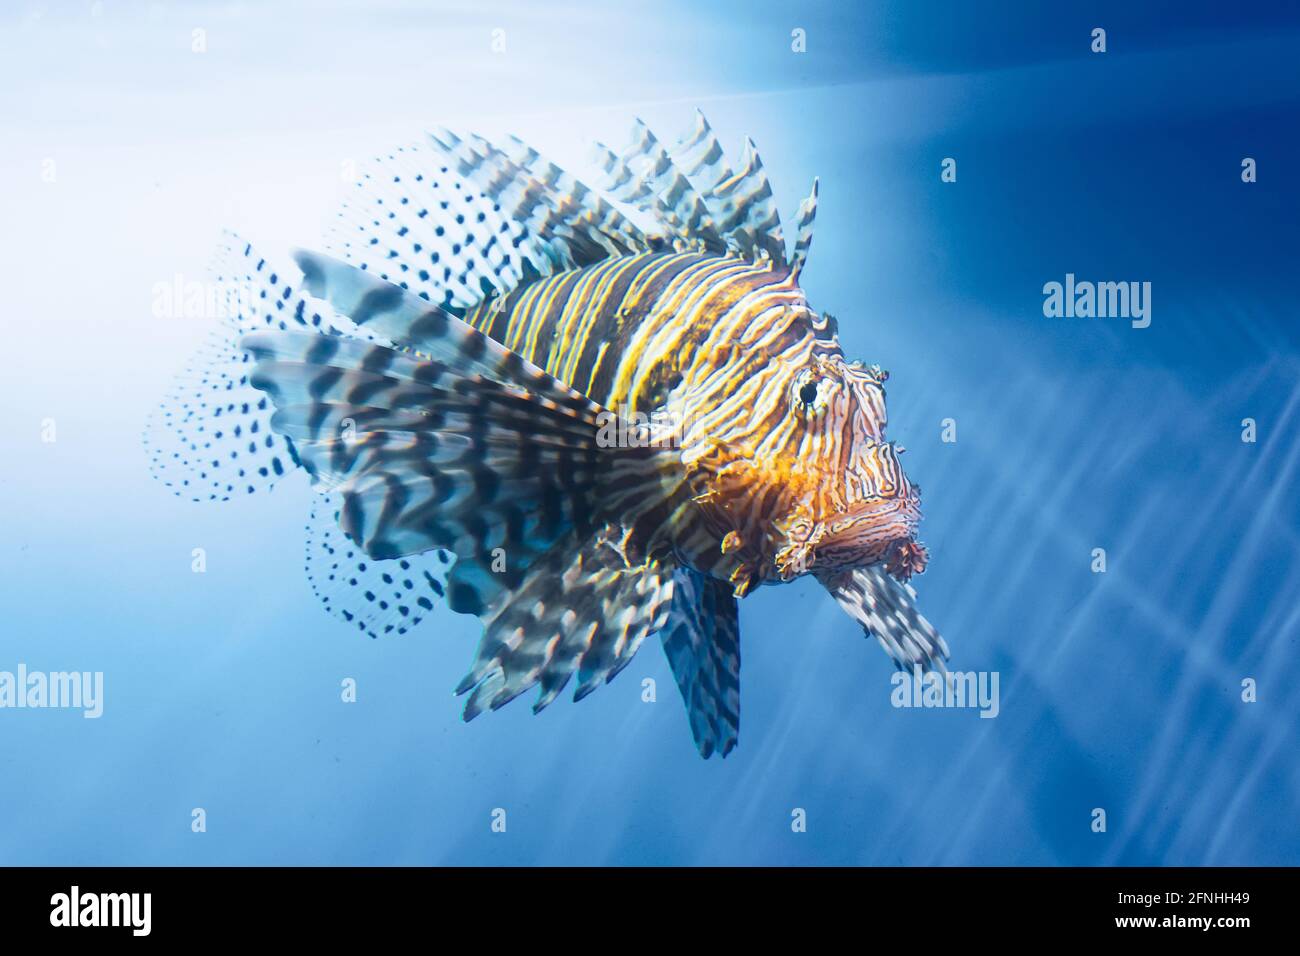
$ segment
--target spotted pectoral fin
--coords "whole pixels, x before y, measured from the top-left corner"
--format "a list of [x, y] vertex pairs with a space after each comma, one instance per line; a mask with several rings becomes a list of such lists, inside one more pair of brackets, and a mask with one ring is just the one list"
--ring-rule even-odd
[[353, 628], [371, 637], [406, 634], [430, 615], [445, 593], [445, 581], [453, 559], [449, 552], [438, 550], [387, 560], [373, 559], [339, 528], [339, 502], [335, 495], [314, 494], [306, 528], [305, 570], [312, 589], [327, 611]]
[[583, 400], [580, 408], [559, 404], [523, 388], [452, 370], [440, 362], [423, 361], [384, 347], [337, 338], [283, 333], [247, 337], [243, 344], [257, 359], [250, 381], [271, 396], [276, 408], [270, 427], [293, 441], [300, 460], [320, 488], [340, 492], [340, 526], [372, 558], [390, 559], [444, 547], [462, 558], [489, 561], [494, 547], [510, 548], [518, 565], [545, 551], [572, 527], [594, 528], [599, 472], [611, 463], [596, 442], [599, 412]]
[[336, 335], [342, 332], [365, 334], [306, 296], [297, 286], [297, 276], [278, 268], [237, 235], [225, 233], [213, 260], [204, 310], [215, 311], [219, 320], [148, 420], [143, 437], [153, 474], [177, 495], [197, 501], [222, 501], [238, 496], [268, 491], [297, 468], [296, 454], [291, 441], [271, 430], [272, 403], [249, 380], [253, 359], [238, 345], [241, 337], [252, 332], [291, 329]]
[[665, 625], [660, 634], [665, 652], [687, 709], [691, 730], [700, 753], [706, 759], [716, 751], [725, 757], [738, 742], [740, 701], [739, 694], [740, 647], [737, 602], [730, 584], [712, 579], [688, 569], [680, 568], [674, 574], [673, 602]]
[[568, 384], [557, 379], [461, 319], [451, 309], [435, 305], [404, 288], [340, 260], [314, 252], [299, 249], [294, 257], [303, 274], [303, 284], [311, 296], [327, 301], [334, 312], [345, 316], [357, 329], [400, 350], [416, 353], [417, 358], [426, 358], [462, 376], [478, 375], [486, 379], [522, 388], [537, 396], [583, 411], [595, 413], [601, 408]]
[[819, 577], [843, 609], [862, 626], [868, 635], [874, 636], [899, 669], [910, 671], [915, 669], [944, 671], [949, 652], [948, 646], [934, 627], [917, 609], [915, 590], [909, 585], [900, 583], [878, 563], [867, 568]]
[[513, 378], [502, 382], [468, 370], [381, 346], [332, 337], [277, 332], [246, 337], [243, 344], [257, 360], [249, 380], [270, 395], [276, 407], [270, 427], [293, 441], [299, 459], [321, 489], [338, 492], [340, 529], [370, 557], [389, 560], [436, 549], [452, 551], [459, 559], [446, 591], [452, 611], [477, 614], [524, 581], [532, 563], [573, 534], [572, 551], [609, 522], [627, 519], [655, 504], [680, 471], [680, 458], [672, 449], [609, 446], [600, 439], [605, 428], [618, 433], [616, 416], [526, 363], [504, 361]]
[[[671, 569], [653, 561], [630, 567], [607, 533], [584, 540], [574, 531], [529, 565], [517, 587], [494, 589], [475, 611], [484, 628], [474, 664], [455, 691], [469, 695], [463, 714], [467, 722], [485, 710], [496, 710], [533, 686], [540, 687], [533, 709], [539, 712], [557, 697], [576, 672], [579, 678], [573, 699], [580, 700], [602, 683], [610, 681], [629, 663], [645, 637], [664, 626], [675, 583]], [[483, 594], [483, 570], [473, 563], [452, 568], [451, 590], [468, 587]], [[507, 553], [502, 570], [510, 565]]]

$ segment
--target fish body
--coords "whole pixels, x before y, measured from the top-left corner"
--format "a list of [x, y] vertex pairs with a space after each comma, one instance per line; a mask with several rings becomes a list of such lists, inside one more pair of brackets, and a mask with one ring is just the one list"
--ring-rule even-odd
[[[703, 116], [671, 152], [640, 123], [623, 155], [596, 147], [609, 195], [656, 220], [658, 230], [643, 232], [608, 200], [516, 141], [505, 147], [440, 131], [423, 150], [392, 156], [344, 215], [330, 255], [299, 252], [300, 281], [291, 281], [233, 240], [226, 268], [262, 290], [242, 308], [216, 352], [216, 370], [201, 362], [159, 425], [182, 450], [165, 455], [154, 442], [155, 469], [221, 495], [283, 469], [282, 457], [303, 467], [336, 505], [314, 531], [317, 590], [330, 608], [364, 630], [405, 631], [443, 597], [452, 611], [479, 616], [485, 630], [473, 667], [456, 690], [467, 695], [466, 720], [537, 686], [540, 710], [576, 677], [578, 699], [625, 668], [646, 636], [659, 635], [683, 697], [700, 753], [730, 752], [739, 737], [738, 601], [754, 588], [812, 574], [902, 667], [943, 667], [947, 646], [916, 609], [908, 578], [925, 568], [926, 550], [916, 541], [920, 498], [886, 436], [885, 371], [846, 359], [838, 344], [835, 319], [812, 310], [798, 281], [811, 241], [817, 189], [800, 208], [789, 252], [758, 153], [749, 142], [736, 172]], [[283, 451], [270, 469], [239, 457]], [[237, 445], [229, 460], [214, 450], [232, 431]]]

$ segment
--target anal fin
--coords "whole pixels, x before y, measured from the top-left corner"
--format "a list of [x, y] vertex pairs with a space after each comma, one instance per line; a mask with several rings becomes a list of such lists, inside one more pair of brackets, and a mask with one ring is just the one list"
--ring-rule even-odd
[[707, 759], [716, 751], [724, 757], [737, 745], [739, 729], [739, 678], [740, 660], [738, 608], [731, 585], [685, 568], [678, 568], [674, 574], [673, 603], [660, 639], [687, 709], [691, 730], [701, 755]]

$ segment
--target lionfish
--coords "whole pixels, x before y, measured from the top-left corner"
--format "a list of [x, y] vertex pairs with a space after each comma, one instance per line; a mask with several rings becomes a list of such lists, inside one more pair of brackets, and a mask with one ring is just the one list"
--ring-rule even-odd
[[307, 574], [327, 609], [369, 635], [408, 632], [443, 598], [453, 612], [476, 615], [484, 628], [472, 668], [458, 687], [466, 721], [537, 686], [536, 712], [550, 704], [576, 674], [576, 700], [621, 672], [648, 636], [659, 635], [702, 756], [730, 752], [739, 738], [739, 600], [755, 588], [812, 574], [902, 669], [943, 669], [948, 647], [917, 609], [908, 578], [926, 567], [927, 551], [916, 539], [920, 498], [886, 436], [885, 371], [844, 358], [833, 317], [812, 311], [799, 284], [812, 238], [818, 184], [798, 209], [795, 240], [788, 251], [771, 188], [752, 140], [734, 169], [701, 113], [691, 131], [668, 148], [639, 120], [625, 152], [594, 147], [605, 193], [592, 189], [515, 138], [501, 144], [442, 130], [373, 162], [338, 216], [323, 254], [299, 251], [293, 276], [229, 233], [215, 272], [235, 305], [152, 421], [146, 437], [155, 474], [184, 497], [221, 500], [267, 488], [299, 466], [318, 491], [308, 524]]

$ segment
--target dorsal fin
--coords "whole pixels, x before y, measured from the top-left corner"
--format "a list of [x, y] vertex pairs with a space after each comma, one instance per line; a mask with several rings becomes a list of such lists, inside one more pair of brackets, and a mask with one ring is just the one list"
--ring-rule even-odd
[[747, 137], [738, 169], [732, 167], [718, 139], [704, 115], [697, 110], [694, 124], [671, 150], [665, 149], [653, 132], [637, 119], [630, 146], [620, 155], [597, 142], [594, 157], [607, 178], [604, 187], [615, 198], [653, 216], [664, 229], [666, 241], [676, 249], [698, 249], [718, 254], [726, 252], [752, 261], [768, 260], [776, 267], [789, 267], [796, 276], [805, 263], [816, 196], [799, 206], [799, 229], [794, 248], [787, 253], [781, 220], [763, 164], [753, 141]]
[[790, 263], [792, 275], [796, 280], [806, 264], [807, 256], [813, 237], [813, 227], [817, 206], [819, 180], [814, 178], [812, 190], [809, 196], [801, 202], [797, 213], [796, 226], [796, 237]]
[[697, 109], [695, 123], [671, 152], [674, 161], [688, 178], [694, 181], [712, 184], [731, 176], [732, 172], [720, 143], [702, 112]]
[[726, 250], [726, 243], [718, 233], [706, 202], [690, 181], [677, 167], [652, 131], [639, 118], [634, 125], [631, 144], [621, 157], [600, 143], [595, 144], [596, 160], [607, 176], [605, 187], [614, 198], [651, 214], [667, 229], [669, 242], [677, 249], [690, 248], [721, 254]]
[[549, 272], [554, 258], [545, 250], [546, 240], [529, 233], [523, 224], [505, 217], [500, 204], [453, 173], [445, 156], [418, 142], [400, 147], [363, 165], [349, 189], [325, 242], [326, 252], [444, 307], [465, 310], [492, 296], [503, 295], [540, 273]]
[[594, 191], [516, 139], [511, 155], [477, 135], [465, 141], [447, 129], [430, 135], [432, 143], [454, 161], [456, 172], [483, 190], [486, 195], [501, 205], [507, 217], [523, 224], [532, 233], [551, 241], [565, 268], [584, 266], [610, 256], [650, 251], [653, 247], [643, 232]]
[[719, 180], [705, 194], [705, 200], [709, 203], [722, 234], [732, 240], [745, 258], [755, 259], [766, 253], [777, 265], [785, 265], [785, 246], [780, 219], [760, 157], [752, 140], [746, 137], [741, 169]]
[[[502, 296], [541, 276], [594, 264], [610, 257], [672, 249], [766, 261], [797, 276], [806, 261], [816, 194], [800, 206], [793, 246], [788, 252], [770, 184], [753, 141], [747, 139], [739, 164], [733, 167], [704, 115], [697, 111], [694, 124], [671, 149], [638, 119], [629, 145], [621, 154], [597, 143], [596, 158], [609, 200], [514, 137], [495, 144], [481, 137], [441, 130], [431, 134], [425, 144], [400, 148], [367, 167], [338, 221], [328, 249], [336, 255], [459, 316], [486, 299]], [[648, 234], [618, 209], [614, 202], [626, 203], [655, 220]]]
[[[596, 191], [545, 158], [518, 137], [510, 136], [506, 156], [518, 167], [532, 175], [533, 181], [544, 184], [548, 191], [547, 200], [572, 228], [579, 229], [593, 236], [612, 254], [617, 255], [649, 251], [654, 245], [647, 236]], [[480, 137], [475, 137], [476, 141], [486, 146], [492, 145]]]

